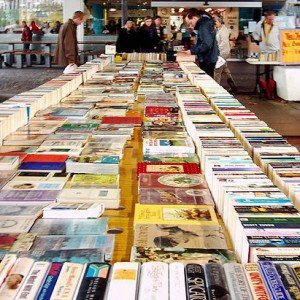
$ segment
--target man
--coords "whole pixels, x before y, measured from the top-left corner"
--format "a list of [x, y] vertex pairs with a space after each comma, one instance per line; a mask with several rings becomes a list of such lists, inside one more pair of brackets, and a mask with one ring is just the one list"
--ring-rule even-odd
[[74, 64], [79, 65], [78, 52], [77, 37], [76, 33], [77, 29], [77, 26], [82, 24], [84, 20], [84, 13], [81, 11], [76, 11], [73, 16], [73, 18], [68, 20], [62, 27], [59, 32], [58, 41], [55, 51], [54, 58], [53, 62], [61, 66], [74, 65]]
[[[23, 42], [27, 42], [32, 41], [32, 32], [25, 21], [22, 21], [22, 34], [21, 41]], [[27, 43], [23, 45], [23, 49], [25, 50], [29, 50], [30, 46], [30, 43]]]
[[[214, 26], [214, 22], [212, 18], [209, 14], [204, 11], [200, 11], [195, 9], [191, 9], [186, 17], [186, 22], [188, 26], [194, 29], [197, 33], [196, 43], [191, 49], [190, 53], [195, 54], [199, 63], [199, 67], [206, 72], [209, 76], [214, 77], [214, 72], [215, 66], [219, 55], [219, 51], [216, 38], [216, 34]], [[189, 51], [186, 52], [189, 54]]]
[[272, 11], [267, 11], [265, 14], [265, 19], [259, 22], [258, 23], [253, 33], [252, 32], [253, 37], [255, 40], [260, 42], [260, 50], [263, 52], [275, 52], [280, 50], [280, 41], [279, 34], [280, 36], [279, 26], [274, 22], [275, 20], [275, 13]]
[[157, 38], [158, 42], [156, 47], [156, 51], [158, 52], [162, 52], [162, 48], [163, 42], [167, 37], [167, 31], [165, 26], [162, 26], [162, 20], [160, 16], [155, 16], [153, 20], [154, 20], [154, 27], [155, 27], [158, 39]]

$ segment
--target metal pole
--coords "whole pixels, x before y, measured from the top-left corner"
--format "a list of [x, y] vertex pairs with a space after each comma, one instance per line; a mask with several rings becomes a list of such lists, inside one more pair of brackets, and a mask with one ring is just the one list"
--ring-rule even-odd
[[128, 17], [128, 1], [126, 0], [122, 0], [121, 3], [122, 19], [122, 26], [124, 26]]

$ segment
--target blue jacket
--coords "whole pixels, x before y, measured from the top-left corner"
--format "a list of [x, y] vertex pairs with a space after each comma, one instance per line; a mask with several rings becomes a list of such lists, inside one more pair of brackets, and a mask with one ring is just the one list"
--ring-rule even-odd
[[198, 61], [208, 64], [216, 63], [218, 59], [219, 53], [216, 37], [216, 33], [213, 20], [209, 15], [202, 14], [194, 29], [198, 31], [196, 44], [191, 49], [191, 53], [196, 55]]

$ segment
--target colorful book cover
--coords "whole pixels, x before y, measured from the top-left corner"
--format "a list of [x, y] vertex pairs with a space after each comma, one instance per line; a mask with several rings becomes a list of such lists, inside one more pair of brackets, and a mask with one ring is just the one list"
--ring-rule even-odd
[[119, 185], [119, 175], [111, 174], [75, 174], [72, 178], [72, 179], [70, 183], [73, 188], [77, 188], [87, 186], [92, 186], [97, 187], [95, 186], [102, 187], [118, 187]]
[[176, 225], [217, 225], [219, 224], [213, 207], [204, 205], [158, 205], [136, 204], [135, 207], [134, 221], [134, 225], [143, 224]]
[[29, 233], [18, 233], [14, 234], [4, 233], [0, 233], [0, 251], [8, 251], [12, 252], [27, 251], [30, 249], [33, 243], [36, 236], [35, 234]]
[[51, 154], [53, 155], [41, 154], [27, 154], [26, 158], [22, 161], [25, 162], [61, 162], [61, 163], [66, 161], [68, 159], [68, 155], [57, 155]]
[[36, 220], [30, 217], [9, 217], [3, 216], [1, 217], [0, 218], [0, 233], [25, 233], [29, 232], [29, 231], [35, 221]]
[[145, 188], [139, 188], [139, 203], [144, 204], [179, 204], [184, 205], [182, 204], [199, 205], [214, 205], [214, 202], [210, 193], [209, 189], [196, 189], [190, 188], [192, 189], [184, 188], [163, 188], [159, 189]]
[[33, 227], [31, 228], [30, 232], [35, 234], [39, 236], [46, 235], [88, 235], [92, 233], [96, 235], [105, 234], [108, 226], [108, 218], [102, 218], [96, 219], [38, 219], [35, 223]]
[[0, 193], [0, 202], [4, 203], [17, 202], [19, 203], [17, 204], [26, 203], [37, 203], [35, 204], [43, 203], [47, 204], [55, 201], [60, 191], [56, 190], [5, 190], [1, 190]]
[[200, 174], [200, 169], [198, 164], [194, 163], [181, 163], [183, 164], [177, 163], [153, 163], [139, 162], [137, 168], [137, 173], [138, 175], [142, 173], [168, 173], [183, 174], [181, 173], [188, 174]]
[[58, 172], [63, 172], [64, 169], [65, 171], [65, 163], [51, 162], [24, 162], [20, 165], [19, 170], [26, 171], [43, 171], [47, 172], [51, 171]]
[[102, 124], [128, 124], [141, 125], [142, 121], [141, 117], [116, 117], [118, 116], [112, 117], [108, 116], [104, 116], [102, 119]]
[[208, 188], [203, 175], [199, 174], [196, 175], [190, 174], [141, 174], [139, 176], [139, 188], [151, 188], [155, 189], [160, 188], [185, 188], [202, 189], [206, 189]]

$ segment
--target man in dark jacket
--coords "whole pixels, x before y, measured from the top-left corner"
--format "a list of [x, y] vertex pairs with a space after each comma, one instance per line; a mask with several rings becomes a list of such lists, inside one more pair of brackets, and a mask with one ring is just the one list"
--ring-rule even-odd
[[207, 13], [203, 11], [193, 9], [186, 15], [186, 21], [189, 26], [193, 28], [197, 35], [196, 43], [191, 49], [191, 54], [195, 54], [199, 63], [199, 67], [206, 72], [209, 76], [214, 77], [214, 72], [215, 66], [218, 59], [219, 53], [216, 37], [213, 18]]
[[140, 52], [147, 53], [153, 52], [157, 52], [157, 45], [159, 41], [159, 37], [157, 35], [156, 29], [154, 26], [152, 18], [148, 15], [145, 19], [145, 21], [144, 25], [139, 28], [138, 35], [140, 48]]
[[65, 66], [75, 64], [77, 65], [79, 64], [78, 53], [77, 37], [76, 33], [78, 25], [82, 24], [84, 20], [84, 13], [80, 11], [76, 11], [73, 16], [73, 18], [68, 20], [62, 27], [59, 32], [58, 41], [55, 51], [54, 58], [53, 62], [61, 66]]
[[131, 19], [127, 19], [125, 26], [120, 29], [119, 34], [116, 45], [116, 49], [118, 53], [127, 52], [125, 53], [130, 53], [134, 52], [138, 50], [138, 38], [137, 33], [135, 29], [135, 25], [133, 21]]

